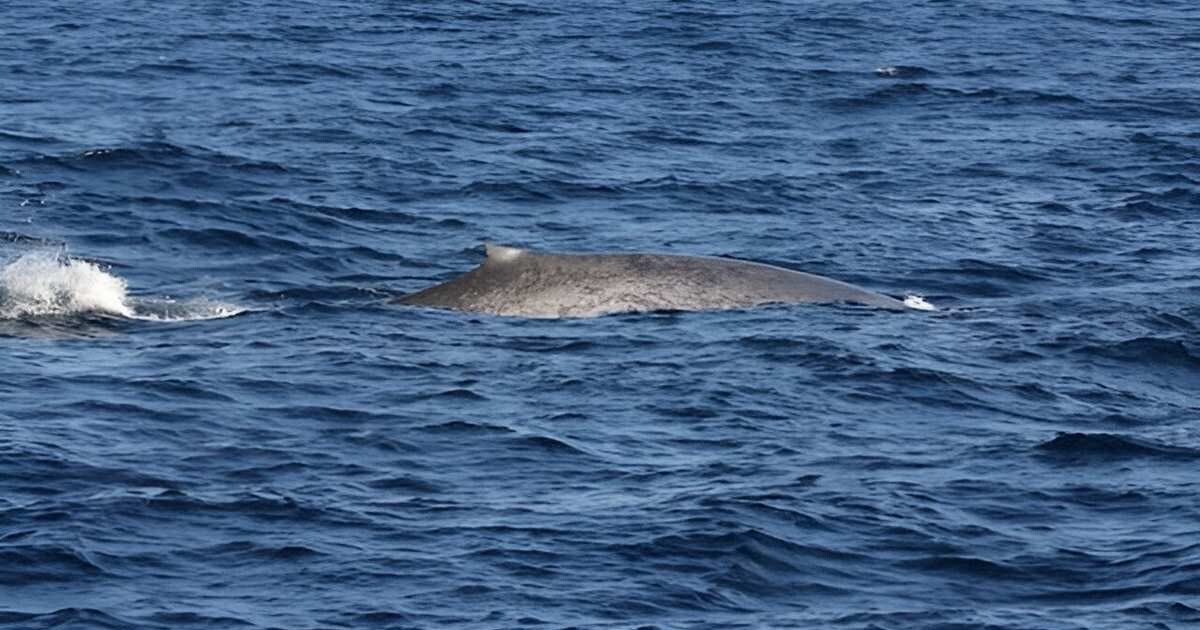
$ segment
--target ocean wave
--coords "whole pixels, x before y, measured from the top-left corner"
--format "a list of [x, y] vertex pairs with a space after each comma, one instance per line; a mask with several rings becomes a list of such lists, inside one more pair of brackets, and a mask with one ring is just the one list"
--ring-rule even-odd
[[151, 168], [174, 170], [184, 166], [197, 168], [183, 174], [200, 176], [213, 166], [230, 168], [243, 171], [264, 171], [274, 173], [283, 173], [288, 171], [284, 165], [270, 160], [258, 159], [201, 146], [179, 144], [157, 141], [144, 141], [87, 146], [70, 150], [27, 154], [13, 163], [36, 168], [55, 167], [71, 171], [99, 173], [114, 170], [137, 170]]
[[105, 570], [81, 550], [63, 545], [44, 544], [12, 545], [0, 548], [0, 585], [17, 585], [35, 582], [70, 582], [78, 580], [82, 576], [99, 576], [105, 574]]
[[1162, 617], [1182, 623], [1200, 623], [1200, 609], [1193, 605], [1189, 605], [1179, 601], [1148, 601], [1120, 610], [1121, 613], [1142, 619], [1158, 617]]
[[[977, 100], [998, 108], [997, 111], [1013, 109], [1074, 108], [1088, 106], [1087, 100], [1073, 94], [1004, 87], [990, 87], [968, 90], [957, 89], [923, 81], [904, 81], [890, 84], [886, 87], [873, 89], [861, 95], [830, 98], [825, 101], [826, 105], [836, 110], [855, 110], [894, 107], [903, 105], [922, 104], [941, 106], [961, 105], [964, 101]], [[893, 76], [898, 79], [930, 78], [920, 73], [908, 76], [901, 73]], [[886, 74], [887, 68], [882, 68], [876, 71], [881, 76], [892, 78], [893, 75]]]
[[1184, 216], [1187, 211], [1168, 205], [1152, 202], [1143, 197], [1139, 199], [1120, 204], [1107, 209], [1106, 211], [1117, 218], [1127, 221], [1154, 221]]
[[1082, 347], [1077, 352], [1081, 354], [1143, 365], [1156, 368], [1170, 367], [1200, 370], [1200, 349], [1180, 339], [1146, 336], [1114, 342], [1093, 344]]
[[0, 610], [0, 623], [11, 624], [13, 628], [20, 628], [24, 630], [44, 630], [67, 628], [85, 628], [101, 630], [107, 629], [116, 630], [141, 630], [162, 627], [138, 624], [129, 619], [116, 616], [97, 609], [72, 607], [60, 609], [45, 613], [28, 613]]
[[98, 147], [63, 156], [52, 156], [48, 158], [53, 161], [56, 159], [65, 164], [88, 165], [94, 164], [117, 165], [127, 165], [133, 167], [139, 167], [146, 163], [153, 163], [161, 160], [179, 157], [188, 154], [187, 150], [183, 147], [167, 143], [154, 142], [130, 146], [120, 146]]
[[1188, 447], [1170, 445], [1130, 436], [1108, 433], [1084, 433], [1073, 432], [1059, 434], [1054, 438], [1038, 445], [1039, 450], [1056, 457], [1080, 460], [1109, 460], [1139, 458], [1153, 458], [1171, 460], [1193, 460], [1200, 459], [1200, 449]]
[[910, 568], [925, 572], [953, 574], [969, 581], [990, 579], [1007, 580], [1023, 580], [1031, 577], [1028, 572], [1019, 567], [1004, 563], [977, 557], [952, 555], [943, 555], [900, 561], [898, 565], [906, 568]]

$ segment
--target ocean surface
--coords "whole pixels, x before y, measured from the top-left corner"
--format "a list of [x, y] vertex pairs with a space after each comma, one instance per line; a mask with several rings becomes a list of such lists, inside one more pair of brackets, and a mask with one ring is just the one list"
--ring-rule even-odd
[[[0, 629], [506, 628], [1173, 629], [1200, 625], [1200, 8], [1193, 2], [667, 2], [5, 1], [0, 16]], [[897, 313], [837, 304], [533, 321], [401, 306], [392, 299], [456, 276], [482, 261], [485, 241], [556, 251], [637, 251], [731, 256], [823, 274], [894, 296], [921, 295], [939, 310]]]

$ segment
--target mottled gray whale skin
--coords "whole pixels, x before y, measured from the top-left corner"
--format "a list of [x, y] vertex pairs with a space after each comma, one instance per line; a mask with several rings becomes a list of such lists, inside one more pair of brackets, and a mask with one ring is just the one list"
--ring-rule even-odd
[[895, 310], [907, 309], [904, 302], [829, 278], [760, 263], [705, 256], [627, 253], [593, 254], [544, 253], [496, 245], [487, 245], [487, 258], [480, 266], [450, 281], [398, 298], [398, 303], [496, 315], [538, 318], [567, 318], [592, 317], [615, 313], [672, 310], [686, 311], [742, 308], [772, 303], [853, 303]]

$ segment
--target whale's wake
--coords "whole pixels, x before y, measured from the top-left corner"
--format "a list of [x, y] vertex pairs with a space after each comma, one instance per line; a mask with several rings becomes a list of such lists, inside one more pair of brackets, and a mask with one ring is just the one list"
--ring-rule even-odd
[[82, 315], [99, 315], [151, 321], [183, 321], [229, 317], [246, 311], [235, 305], [204, 299], [137, 298], [129, 295], [126, 281], [95, 263], [68, 257], [57, 251], [28, 251], [15, 258], [0, 262], [0, 320], [5, 320]]

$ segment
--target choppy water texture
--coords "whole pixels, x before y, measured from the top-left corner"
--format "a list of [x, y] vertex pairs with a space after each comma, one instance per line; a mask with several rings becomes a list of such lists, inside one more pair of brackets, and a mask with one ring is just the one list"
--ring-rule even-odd
[[[424, 628], [428, 627], [1181, 628], [1200, 622], [1200, 15], [1193, 2], [908, 3], [648, 2], [38, 2], [6, 1], [0, 26], [0, 626], [7, 628]], [[388, 300], [453, 276], [480, 262], [484, 240], [555, 250], [650, 251], [733, 256], [804, 269], [893, 295], [924, 294], [940, 311], [899, 314], [852, 307], [804, 306], [537, 322], [401, 307]]]

